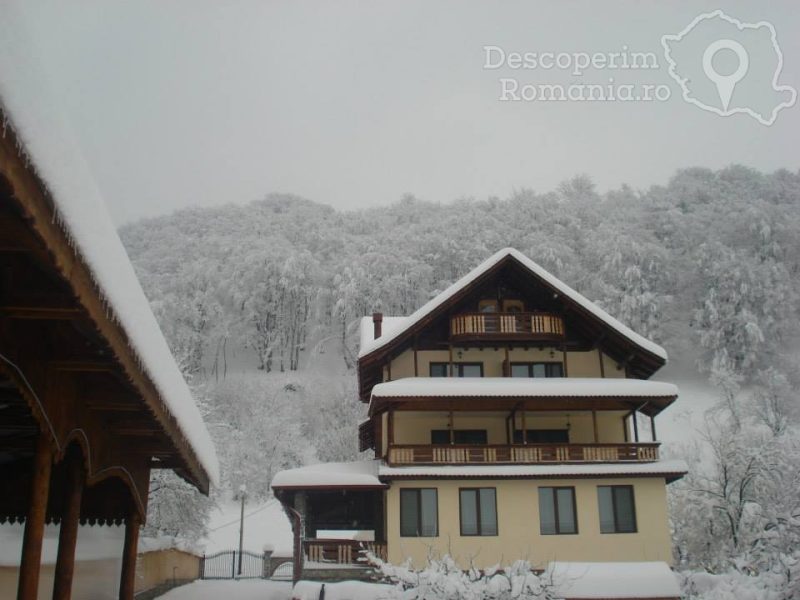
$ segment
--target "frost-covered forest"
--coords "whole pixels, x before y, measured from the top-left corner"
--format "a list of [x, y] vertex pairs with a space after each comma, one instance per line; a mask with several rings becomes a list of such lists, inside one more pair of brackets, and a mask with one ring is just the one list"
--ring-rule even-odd
[[[696, 447], [681, 451], [691, 458], [692, 474], [671, 487], [676, 563], [687, 572], [685, 587], [707, 598], [749, 597], [773, 600], [800, 597], [800, 417], [798, 398], [798, 297], [800, 285], [800, 172], [780, 171], [768, 175], [739, 165], [718, 171], [696, 168], [678, 171], [666, 185], [638, 191], [625, 186], [600, 195], [586, 176], [577, 176], [551, 191], [520, 189], [508, 198], [432, 203], [407, 195], [390, 206], [345, 212], [297, 197], [276, 194], [250, 204], [187, 210], [125, 226], [120, 232], [160, 324], [201, 402], [221, 456], [225, 488], [235, 491], [242, 482], [256, 495], [266, 496], [271, 475], [282, 468], [319, 460], [346, 460], [357, 456], [356, 424], [363, 411], [355, 395], [356, 322], [376, 309], [388, 314], [407, 314], [501, 247], [516, 247], [640, 333], [654, 339], [706, 377], [718, 391], [719, 402], [706, 416], [706, 430], [697, 433]], [[153, 484], [151, 527], [197, 535], [203, 531], [204, 503], [168, 476], [160, 476]], [[176, 504], [158, 499], [184, 493], [197, 507], [191, 525], [172, 512]]]

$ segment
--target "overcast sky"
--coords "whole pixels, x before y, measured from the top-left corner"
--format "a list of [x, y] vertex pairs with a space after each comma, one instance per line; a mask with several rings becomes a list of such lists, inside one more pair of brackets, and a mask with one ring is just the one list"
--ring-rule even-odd
[[[746, 113], [723, 117], [683, 101], [678, 83], [669, 76], [660, 36], [680, 33], [697, 15], [719, 8], [743, 22], [769, 21], [774, 24], [785, 62], [778, 83], [800, 89], [800, 15], [795, 2], [465, 2], [268, 2], [264, 1], [108, 2], [79, 3], [25, 2], [22, 9], [30, 34], [53, 78], [97, 182], [118, 224], [184, 207], [251, 201], [271, 192], [290, 192], [343, 209], [387, 204], [408, 193], [433, 201], [507, 194], [522, 186], [545, 192], [576, 173], [588, 173], [603, 191], [627, 182], [638, 189], [666, 181], [676, 168], [699, 165], [715, 168], [738, 162], [767, 171], [799, 168], [800, 110], [797, 105], [780, 111], [772, 125], [765, 126]], [[513, 79], [519, 84], [598, 84], [650, 85], [668, 100], [587, 102], [501, 101], [501, 79]], [[575, 55], [621, 53], [650, 52], [658, 57], [657, 69], [586, 68], [575, 74]], [[769, 69], [771, 49], [751, 47], [750, 72], [739, 84], [732, 102], [769, 103], [769, 93], [752, 100], [759, 70]], [[486, 68], [486, 46], [537, 54], [543, 63], [534, 69]], [[544, 69], [546, 52], [571, 56], [569, 69]], [[734, 53], [714, 58], [720, 73], [735, 72]]]

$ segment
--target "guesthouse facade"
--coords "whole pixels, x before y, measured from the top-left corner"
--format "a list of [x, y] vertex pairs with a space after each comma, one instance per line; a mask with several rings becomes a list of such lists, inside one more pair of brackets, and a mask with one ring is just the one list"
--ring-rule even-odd
[[433, 555], [449, 554], [464, 568], [486, 568], [524, 558], [535, 565], [609, 563], [634, 570], [645, 561], [666, 569], [672, 558], [665, 486], [684, 475], [685, 463], [661, 459], [655, 419], [679, 396], [675, 385], [649, 380], [668, 360], [663, 348], [635, 333], [515, 249], [499, 251], [410, 316], [392, 317], [375, 314], [362, 320], [358, 371], [360, 399], [367, 405], [367, 418], [358, 427], [360, 449], [374, 453], [374, 460], [336, 465], [316, 465], [277, 474], [272, 487], [295, 519], [304, 544], [304, 558], [319, 561], [339, 559], [343, 546], [356, 547], [359, 542], [334, 541], [338, 529], [395, 563], [409, 559], [419, 568]]

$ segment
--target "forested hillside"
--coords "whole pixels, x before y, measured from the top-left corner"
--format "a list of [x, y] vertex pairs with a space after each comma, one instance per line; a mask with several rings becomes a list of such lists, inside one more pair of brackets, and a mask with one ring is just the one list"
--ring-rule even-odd
[[[258, 494], [268, 494], [268, 482], [275, 470], [308, 461], [346, 459], [356, 455], [355, 423], [362, 411], [354, 396], [355, 329], [358, 318], [377, 309], [387, 314], [407, 314], [502, 246], [517, 248], [640, 333], [660, 342], [672, 356], [687, 358], [720, 389], [720, 403], [702, 455], [710, 457], [690, 486], [676, 487], [678, 553], [684, 563], [718, 571], [759, 541], [743, 531], [764, 531], [765, 523], [753, 524], [749, 504], [761, 505], [766, 483], [746, 470], [734, 499], [736, 482], [715, 480], [726, 459], [753, 469], [758, 448], [787, 443], [786, 432], [796, 432], [798, 307], [800, 260], [800, 174], [786, 171], [764, 174], [739, 165], [718, 171], [696, 168], [679, 171], [666, 185], [638, 191], [625, 187], [599, 195], [588, 178], [580, 175], [551, 191], [519, 190], [510, 197], [435, 203], [408, 196], [388, 206], [344, 212], [301, 198], [276, 194], [250, 204], [187, 210], [125, 226], [120, 233], [167, 338], [202, 400], [222, 455], [225, 485], [235, 490], [243, 480]], [[780, 507], [783, 531], [797, 539], [800, 501], [784, 498]], [[682, 506], [703, 506], [683, 515]], [[775, 461], [756, 470], [777, 469]]]

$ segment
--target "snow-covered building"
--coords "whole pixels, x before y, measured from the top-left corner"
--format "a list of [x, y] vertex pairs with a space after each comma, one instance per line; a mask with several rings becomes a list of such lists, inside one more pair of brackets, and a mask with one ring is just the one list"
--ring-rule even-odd
[[359, 537], [394, 564], [408, 559], [422, 567], [431, 552], [451, 555], [463, 566], [485, 567], [522, 558], [537, 564], [614, 562], [625, 572], [635, 572], [639, 561], [672, 562], [665, 486], [687, 472], [685, 463], [660, 459], [655, 418], [678, 398], [676, 385], [648, 380], [668, 359], [664, 349], [640, 336], [517, 251], [504, 248], [408, 317], [373, 315], [362, 320], [358, 370], [360, 399], [368, 405], [368, 418], [357, 428], [361, 449], [374, 451], [375, 459], [358, 463], [317, 465], [278, 473], [272, 488], [301, 526], [306, 558], [316, 560], [350, 558], [354, 544], [321, 539]]

